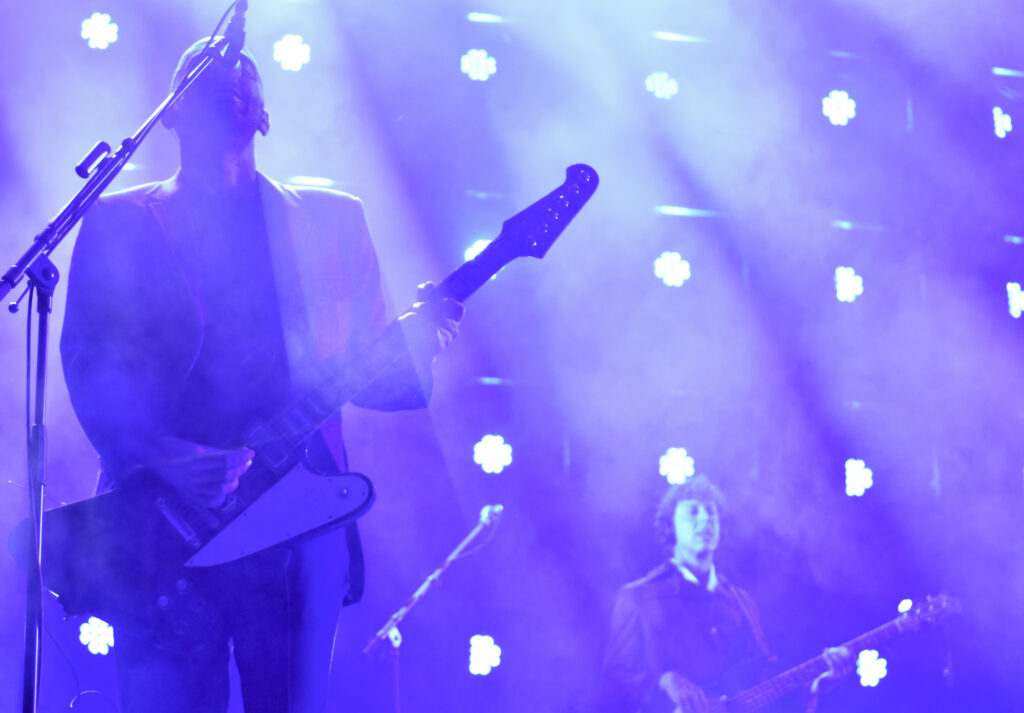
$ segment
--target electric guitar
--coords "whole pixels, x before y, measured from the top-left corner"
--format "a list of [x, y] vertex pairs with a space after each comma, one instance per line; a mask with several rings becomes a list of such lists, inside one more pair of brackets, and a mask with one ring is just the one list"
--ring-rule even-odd
[[[810, 683], [830, 668], [822, 654], [736, 695], [708, 701], [713, 712], [724, 711], [728, 713], [746, 713], [759, 710], [782, 697]], [[955, 598], [945, 594], [927, 597], [925, 601], [914, 606], [894, 619], [843, 644], [854, 656], [865, 649], [873, 649], [886, 640], [917, 628], [923, 623], [933, 623], [938, 620], [961, 611], [961, 603]], [[682, 713], [678, 707], [674, 713]]]
[[[128, 620], [158, 629], [162, 624], [201, 614], [202, 607], [188, 600], [188, 568], [223, 564], [278, 544], [348, 524], [364, 514], [374, 502], [374, 490], [370, 480], [358, 472], [322, 476], [303, 467], [306, 442], [334, 413], [400, 358], [406, 349], [396, 320], [369, 348], [324, 363], [320, 385], [247, 435], [246, 444], [255, 451], [254, 463], [222, 505], [214, 508], [198, 507], [182, 499], [174, 488], [153, 473], [142, 473], [125, 487], [44, 513], [42, 583], [57, 595], [68, 614], [96, 615], [113, 622]], [[508, 263], [521, 256], [542, 257], [597, 189], [599, 177], [592, 167], [578, 164], [568, 167], [563, 184], [504, 223], [501, 232], [480, 254], [460, 266], [438, 285], [438, 295], [464, 301]], [[11, 551], [23, 566], [31, 562], [32, 522], [26, 519], [11, 533]]]

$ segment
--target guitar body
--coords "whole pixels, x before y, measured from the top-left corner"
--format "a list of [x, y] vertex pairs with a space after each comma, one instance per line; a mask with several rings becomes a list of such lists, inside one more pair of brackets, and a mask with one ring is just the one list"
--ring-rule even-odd
[[[128, 620], [154, 630], [195, 615], [189, 583], [193, 568], [225, 564], [275, 545], [309, 537], [352, 522], [370, 508], [375, 496], [371, 481], [359, 473], [317, 474], [298, 464], [264, 490], [259, 487], [269, 474], [257, 462], [241, 480], [239, 489], [218, 508], [193, 507], [154, 474], [141, 474], [131, 485], [44, 513], [42, 583], [57, 595], [67, 613], [96, 615], [113, 622]], [[31, 561], [31, 524], [26, 519], [11, 535], [11, 551], [24, 566]]]

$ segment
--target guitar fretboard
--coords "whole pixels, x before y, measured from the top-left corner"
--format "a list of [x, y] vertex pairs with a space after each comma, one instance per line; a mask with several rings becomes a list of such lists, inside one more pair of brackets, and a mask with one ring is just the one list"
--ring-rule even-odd
[[[725, 706], [729, 713], [745, 713], [757, 710], [810, 682], [830, 668], [823, 656], [817, 656], [727, 700]], [[843, 644], [847, 648], [854, 654], [862, 650], [872, 648], [904, 631], [907, 621], [903, 616], [876, 628]]]

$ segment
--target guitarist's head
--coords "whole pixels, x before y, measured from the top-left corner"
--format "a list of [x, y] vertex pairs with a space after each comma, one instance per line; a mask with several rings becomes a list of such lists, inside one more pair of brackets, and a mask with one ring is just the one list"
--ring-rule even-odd
[[719, 514], [724, 505], [724, 497], [721, 491], [704, 476], [694, 476], [682, 484], [672, 486], [661, 499], [655, 518], [657, 532], [671, 559], [698, 573], [705, 573], [711, 568], [720, 537]]
[[[269, 116], [264, 106], [262, 79], [254, 57], [247, 49], [243, 49], [235, 66], [229, 68], [221, 61], [216, 61], [182, 97], [169, 107], [162, 120], [165, 125], [175, 131], [183, 148], [196, 144], [203, 150], [215, 151], [224, 150], [243, 151], [249, 149], [256, 132], [266, 135], [269, 130]], [[202, 58], [210, 38], [204, 38], [196, 42], [182, 54], [172, 80], [172, 89], [176, 87]]]

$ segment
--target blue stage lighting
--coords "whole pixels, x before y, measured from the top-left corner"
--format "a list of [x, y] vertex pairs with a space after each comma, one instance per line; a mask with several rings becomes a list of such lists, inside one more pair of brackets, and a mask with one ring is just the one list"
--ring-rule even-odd
[[694, 459], [688, 455], [685, 448], [670, 448], [659, 458], [659, 473], [666, 478], [667, 482], [671, 484], [682, 484], [695, 473], [695, 466]]
[[830, 121], [834, 125], [847, 125], [851, 119], [855, 117], [856, 113], [856, 103], [845, 90], [832, 90], [827, 97], [822, 100], [822, 109], [823, 113]]
[[679, 92], [678, 81], [665, 72], [654, 72], [646, 77], [645, 82], [646, 89], [660, 99], [669, 99]]
[[837, 267], [835, 271], [835, 286], [837, 299], [842, 302], [852, 302], [864, 292], [863, 283], [863, 278], [857, 274], [852, 267]]
[[91, 617], [80, 626], [79, 640], [93, 654], [106, 655], [114, 644], [114, 635], [113, 628], [106, 622], [96, 617]]
[[707, 43], [707, 39], [699, 36], [663, 31], [655, 31], [651, 35], [659, 40], [683, 43]]
[[845, 487], [847, 495], [853, 497], [861, 497], [873, 484], [873, 473], [871, 469], [867, 468], [864, 460], [858, 459], [848, 459], [845, 464], [845, 472], [846, 482]]
[[1024, 312], [1024, 293], [1020, 284], [1016, 282], [1011, 282], [1007, 284], [1007, 290], [1009, 306], [1009, 311], [1012, 317], [1016, 319], [1021, 317]]
[[501, 648], [495, 644], [493, 637], [486, 635], [473, 635], [470, 640], [470, 653], [469, 672], [475, 675], [488, 675], [492, 669], [500, 665]]
[[666, 285], [676, 287], [682, 286], [686, 280], [691, 277], [691, 267], [689, 262], [683, 259], [680, 253], [665, 251], [654, 262], [654, 273]]
[[1012, 117], [1004, 112], [1001, 107], [993, 107], [994, 130], [995, 134], [998, 138], [1006, 138], [1007, 134], [1013, 129], [1012, 122]]
[[716, 212], [710, 210], [667, 205], [657, 205], [653, 207], [655, 212], [664, 215], [678, 217], [694, 217], [713, 218], [719, 216]]
[[496, 59], [488, 55], [487, 51], [482, 49], [471, 49], [466, 54], [461, 57], [461, 69], [462, 73], [467, 74], [471, 80], [486, 81], [496, 73]]
[[110, 14], [96, 12], [81, 23], [81, 37], [87, 40], [90, 48], [99, 49], [105, 49], [118, 40], [118, 25], [112, 22]]
[[311, 48], [300, 35], [286, 34], [283, 38], [274, 43], [273, 50], [273, 59], [280, 64], [282, 68], [288, 71], [299, 71], [305, 64], [309, 63], [311, 55]]
[[467, 15], [467, 21], [478, 23], [497, 24], [507, 22], [502, 16], [490, 13], [476, 12], [469, 12]]
[[479, 442], [474, 445], [473, 454], [474, 462], [481, 466], [485, 473], [498, 474], [512, 462], [512, 446], [505, 442], [501, 435], [487, 434]]
[[881, 679], [885, 677], [887, 673], [887, 663], [886, 659], [880, 658], [877, 651], [869, 649], [859, 652], [857, 660], [856, 669], [860, 679], [860, 684], [865, 687], [873, 687], [877, 686]]

